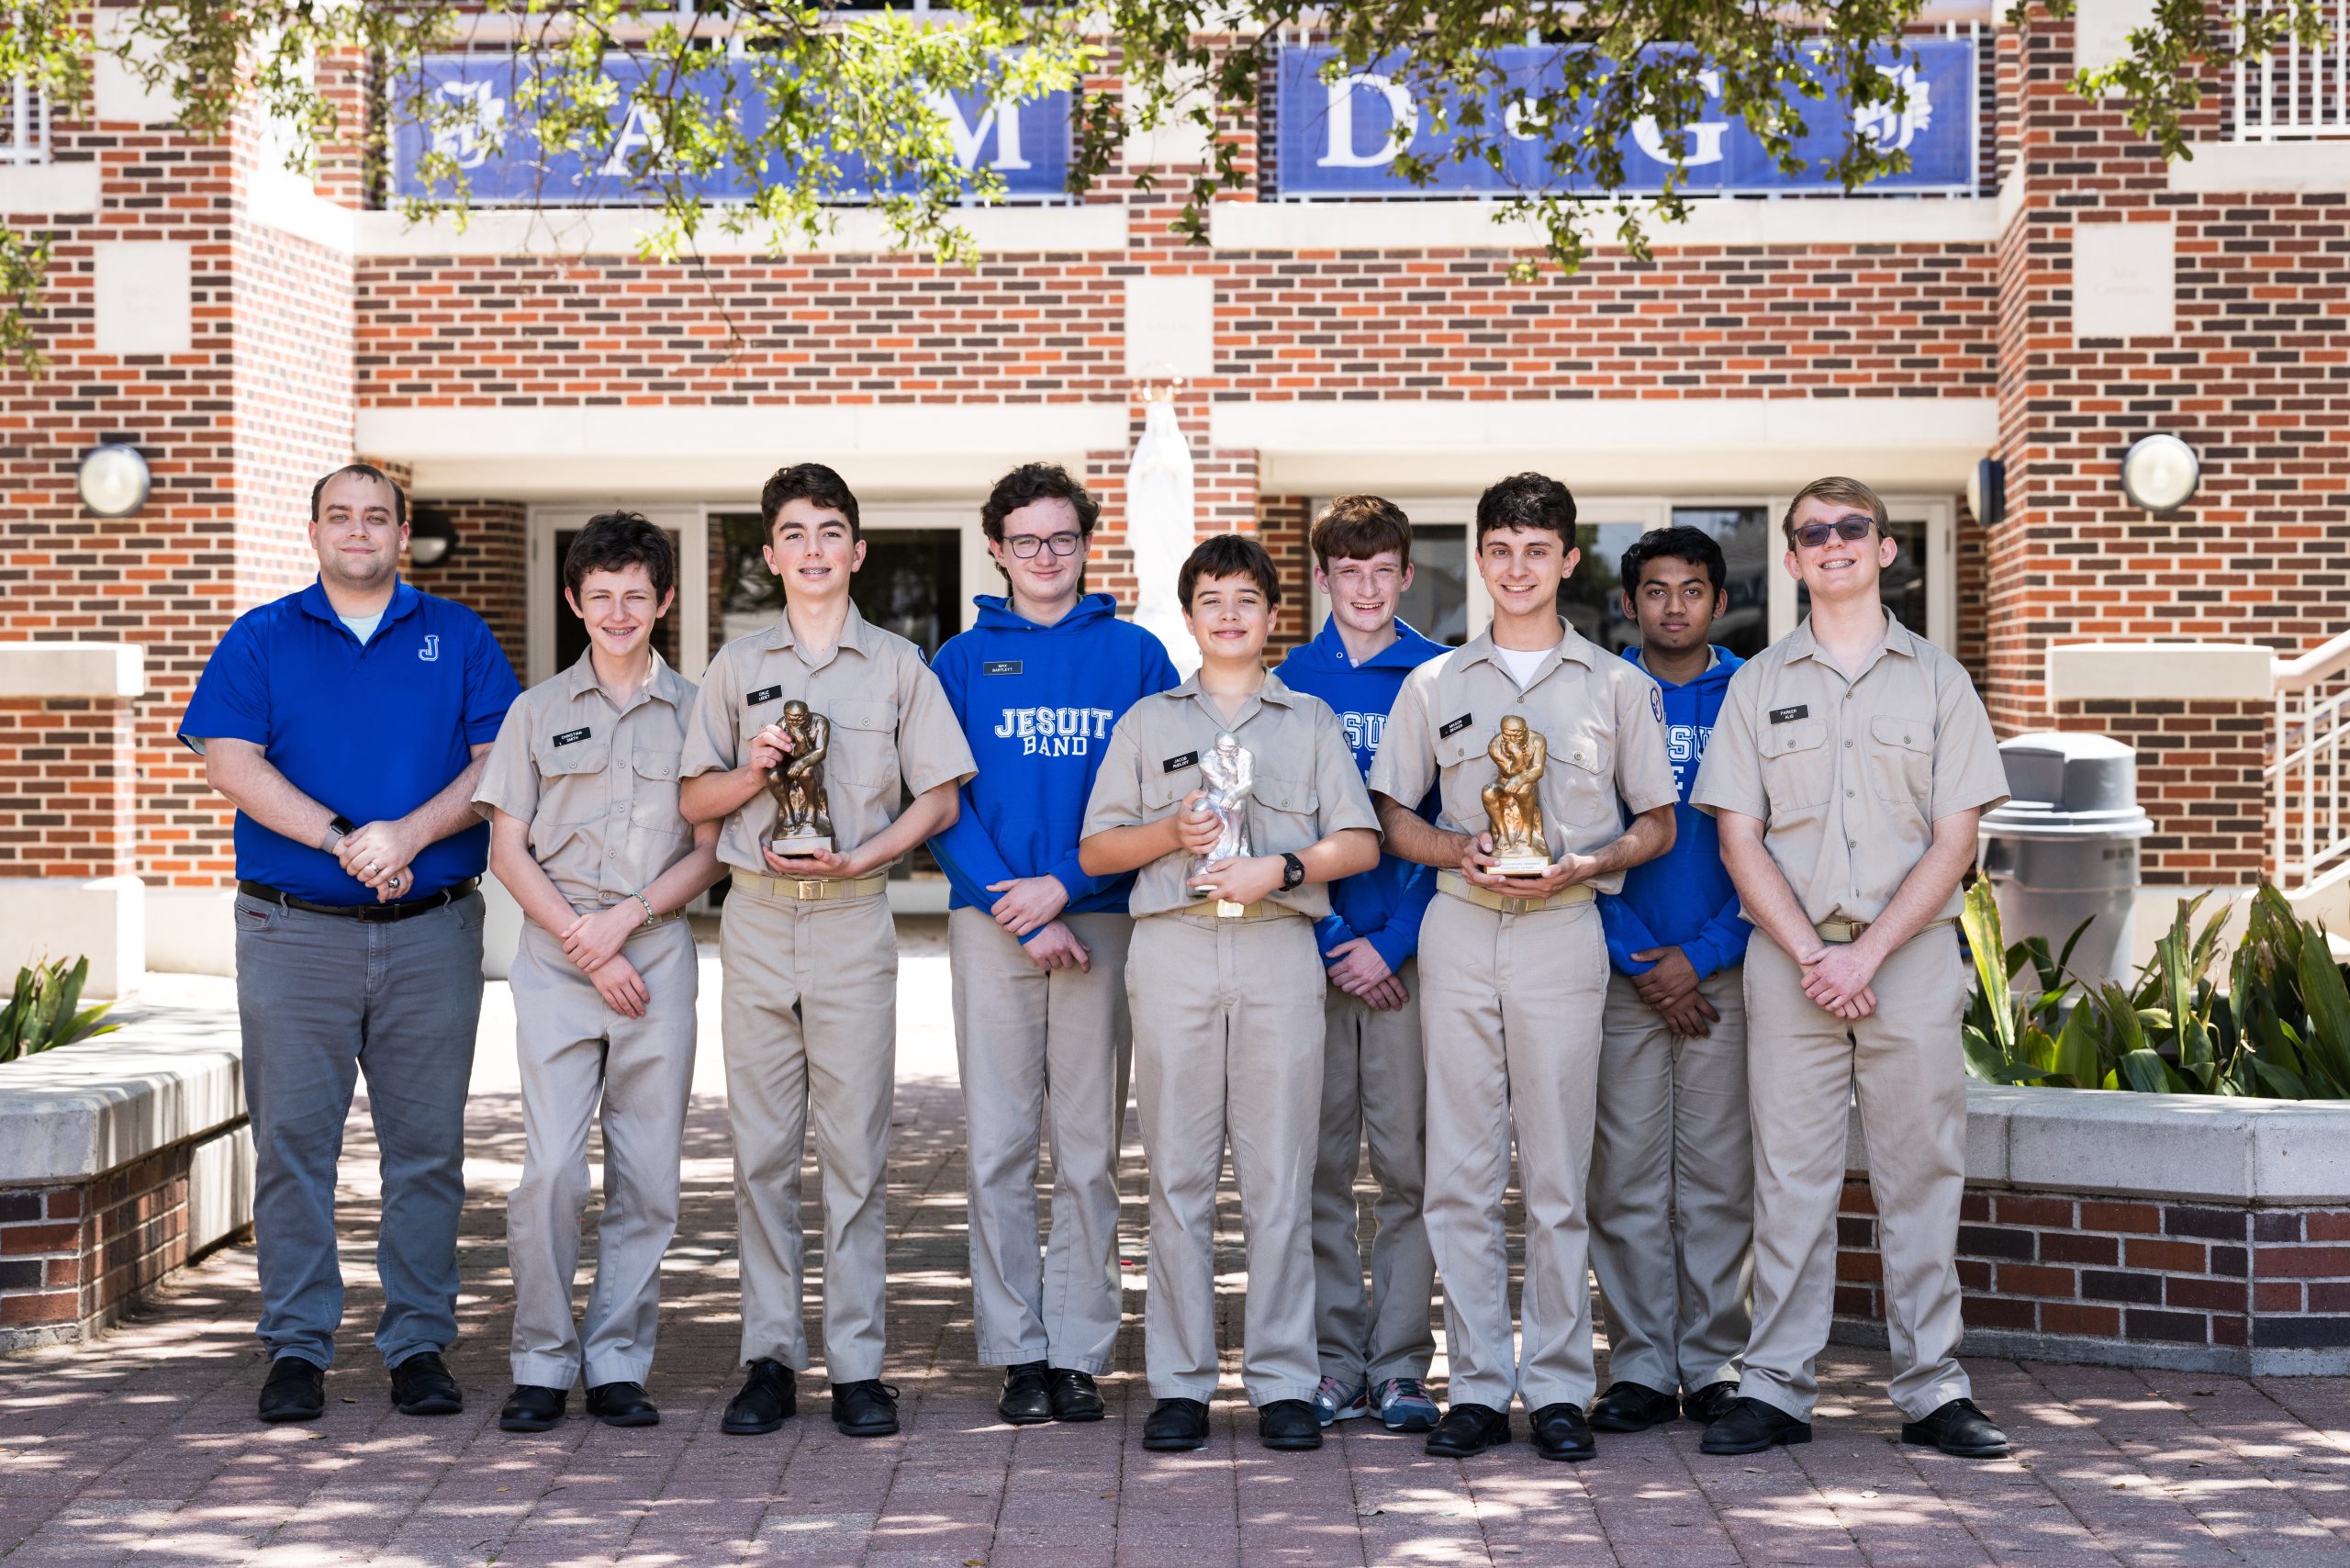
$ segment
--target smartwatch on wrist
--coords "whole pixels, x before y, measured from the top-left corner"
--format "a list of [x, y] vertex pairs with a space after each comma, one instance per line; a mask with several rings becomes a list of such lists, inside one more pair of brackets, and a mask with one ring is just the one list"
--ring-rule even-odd
[[1301, 885], [1305, 879], [1305, 868], [1301, 858], [1294, 853], [1283, 852], [1281, 857], [1284, 867], [1280, 890], [1290, 890]]
[[338, 813], [330, 817], [329, 827], [329, 836], [319, 847], [331, 854], [336, 843], [356, 832], [358, 826], [341, 814]]

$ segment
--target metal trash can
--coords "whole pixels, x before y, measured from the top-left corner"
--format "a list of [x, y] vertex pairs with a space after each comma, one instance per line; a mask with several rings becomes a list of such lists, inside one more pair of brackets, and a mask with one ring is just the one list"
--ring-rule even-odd
[[2088, 985], [2128, 980], [2132, 972], [2132, 913], [2141, 881], [2137, 842], [2153, 825], [2135, 795], [2135, 757], [2132, 748], [2106, 735], [2043, 731], [2017, 736], [1999, 745], [2011, 799], [1979, 820], [1979, 865], [1992, 883], [2007, 940], [2011, 944], [2035, 935], [2045, 937], [2054, 952], [2085, 919], [2092, 923], [2073, 949], [2070, 969]]

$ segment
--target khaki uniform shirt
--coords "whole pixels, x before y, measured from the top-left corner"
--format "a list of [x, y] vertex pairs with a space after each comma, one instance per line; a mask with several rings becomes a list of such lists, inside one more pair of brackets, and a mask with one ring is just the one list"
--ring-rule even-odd
[[[746, 758], [751, 740], [767, 724], [779, 722], [787, 700], [800, 700], [831, 722], [829, 751], [822, 768], [835, 851], [852, 850], [889, 825], [901, 812], [901, 790], [918, 794], [972, 777], [977, 764], [940, 685], [913, 643], [866, 622], [852, 604], [836, 646], [816, 651], [799, 644], [787, 614], [767, 629], [727, 644], [711, 662], [687, 726], [682, 772], [688, 778], [735, 768]], [[718, 845], [722, 862], [760, 875], [773, 875], [760, 850], [772, 834], [779, 813], [771, 792], [763, 788], [723, 821]]]
[[[1444, 657], [1421, 666], [1407, 678], [1390, 715], [1369, 779], [1372, 791], [1406, 805], [1422, 801], [1432, 784], [1440, 788], [1440, 828], [1472, 835], [1491, 830], [1481, 792], [1499, 777], [1487, 751], [1505, 716], [1518, 714], [1547, 741], [1547, 765], [1537, 787], [1550, 857], [1595, 853], [1624, 834], [1618, 799], [1636, 814], [1677, 802], [1679, 796], [1668, 753], [1660, 689], [1649, 676], [1624, 659], [1598, 648], [1561, 622], [1561, 637], [1522, 690], [1498, 655], [1490, 632]], [[1621, 871], [1590, 879], [1595, 892], [1619, 892]]]
[[[1234, 722], [1226, 724], [1193, 674], [1175, 689], [1143, 698], [1116, 722], [1090, 799], [1081, 835], [1158, 821], [1174, 812], [1190, 792], [1203, 788], [1198, 758], [1213, 751], [1218, 734], [1228, 732], [1253, 756], [1254, 779], [1247, 810], [1251, 853], [1261, 857], [1302, 850], [1337, 830], [1379, 826], [1341, 725], [1322, 700], [1291, 689], [1269, 672], [1259, 691], [1246, 700]], [[1136, 918], [1178, 911], [1213, 912], [1214, 901], [1194, 896], [1188, 887], [1193, 857], [1180, 851], [1153, 862], [1139, 870], [1128, 908]], [[1273, 902], [1319, 920], [1330, 911], [1326, 882], [1310, 882], [1270, 895]]]
[[[1769, 852], [1811, 921], [1874, 921], [1930, 844], [1934, 821], [1966, 809], [1991, 809], [2009, 798], [2004, 768], [1986, 713], [1962, 666], [1888, 615], [1885, 644], [1857, 676], [1850, 678], [1820, 650], [1807, 622], [1747, 663], [1731, 678], [1690, 801], [1708, 812], [1729, 811], [1762, 821]], [[1963, 901], [1954, 890], [1939, 916], [1954, 917]]]
[[678, 780], [686, 719], [697, 689], [654, 652], [650, 678], [621, 706], [599, 685], [590, 650], [569, 668], [523, 693], [507, 712], [474, 797], [476, 806], [495, 808], [528, 824], [530, 852], [566, 900], [580, 910], [606, 907], [642, 890], [690, 852], [694, 834], [679, 811]]

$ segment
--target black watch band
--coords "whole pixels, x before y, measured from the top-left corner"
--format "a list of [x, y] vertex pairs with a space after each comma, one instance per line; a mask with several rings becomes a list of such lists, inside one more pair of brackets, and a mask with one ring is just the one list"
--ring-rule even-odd
[[357, 832], [357, 825], [342, 815], [335, 814], [330, 818], [330, 826], [332, 831], [341, 835], [348, 836]]
[[1281, 886], [1282, 890], [1289, 890], [1301, 885], [1305, 879], [1305, 868], [1302, 860], [1294, 852], [1283, 852], [1281, 857], [1284, 863], [1284, 871]]

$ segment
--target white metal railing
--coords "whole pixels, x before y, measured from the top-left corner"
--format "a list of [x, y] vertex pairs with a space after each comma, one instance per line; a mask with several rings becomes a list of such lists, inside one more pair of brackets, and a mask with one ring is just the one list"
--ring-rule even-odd
[[0, 166], [45, 163], [50, 160], [48, 112], [45, 97], [26, 76], [10, 77], [5, 86], [6, 113], [0, 116]]
[[2350, 631], [2296, 659], [2274, 661], [2272, 680], [2276, 714], [2276, 753], [2271, 769], [2270, 826], [2277, 882], [2283, 889], [2305, 887], [2350, 866], [2350, 778], [2344, 770], [2350, 762]]
[[[2350, 137], [2350, 0], [2320, 0], [2327, 34], [2320, 47], [2305, 50], [2296, 37], [2255, 62], [2239, 62], [2234, 70], [2235, 140], [2252, 141]], [[2265, 0], [2235, 0], [2237, 40], [2243, 39], [2242, 18], [2248, 5], [2263, 4]]]

